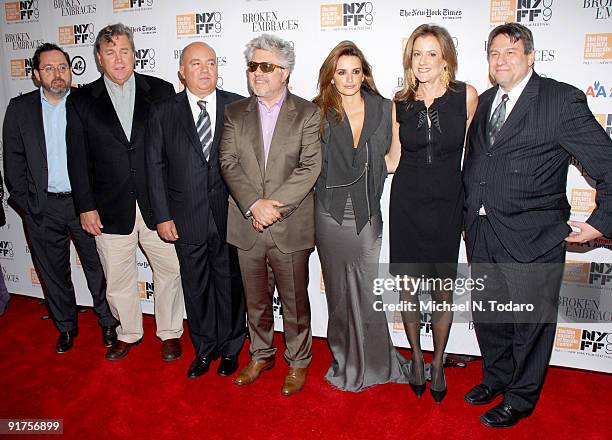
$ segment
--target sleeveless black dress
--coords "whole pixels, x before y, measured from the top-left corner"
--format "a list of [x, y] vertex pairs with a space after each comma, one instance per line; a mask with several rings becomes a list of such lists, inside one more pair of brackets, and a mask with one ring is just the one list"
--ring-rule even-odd
[[[393, 179], [390, 197], [390, 251], [391, 273], [401, 275], [452, 278], [456, 276], [458, 253], [463, 220], [463, 190], [461, 174], [461, 162], [467, 116], [465, 83], [458, 83], [426, 108], [423, 101], [397, 103], [397, 119], [400, 125], [401, 159]], [[431, 122], [429, 127], [427, 113]]]

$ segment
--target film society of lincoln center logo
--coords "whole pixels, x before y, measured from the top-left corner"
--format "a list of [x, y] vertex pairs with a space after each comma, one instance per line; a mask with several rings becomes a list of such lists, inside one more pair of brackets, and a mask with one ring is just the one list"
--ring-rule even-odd
[[571, 327], [558, 327], [556, 333], [555, 348], [560, 349], [578, 351], [591, 355], [612, 355], [612, 333], [604, 331], [591, 330]]
[[369, 29], [374, 20], [374, 10], [372, 2], [354, 2], [350, 3], [330, 4], [320, 5], [320, 25], [322, 30], [333, 29]]
[[571, 193], [571, 198], [570, 203], [572, 212], [581, 213], [591, 213], [594, 209], [596, 205], [595, 199], [596, 197], [596, 190], [588, 188], [587, 189], [581, 188], [572, 188]]
[[612, 60], [612, 33], [599, 33], [595, 34], [585, 34], [584, 53], [584, 61], [597, 61]]
[[154, 283], [152, 282], [142, 281], [138, 281], [137, 283], [138, 289], [140, 300], [153, 301], [154, 291]]
[[547, 25], [552, 17], [552, 11], [553, 0], [490, 0], [490, 20], [491, 24], [496, 25], [514, 21], [528, 26], [532, 25], [535, 26]]
[[24, 0], [20, 1], [10, 1], [5, 3], [5, 14], [7, 23], [16, 23], [37, 21], [39, 17], [39, 4], [38, 0]]
[[196, 36], [211, 37], [219, 37], [222, 29], [222, 20], [221, 13], [217, 11], [211, 11], [209, 12], [202, 12], [176, 15], [176, 27], [177, 37], [192, 37]]
[[61, 46], [79, 46], [91, 44], [95, 42], [94, 26], [92, 22], [85, 24], [78, 24], [62, 26], [58, 27], [58, 35], [59, 33], [58, 41]]
[[154, 0], [112, 0], [113, 12], [119, 12], [140, 11], [145, 10], [152, 9]]
[[600, 289], [612, 289], [612, 263], [566, 260], [564, 267], [563, 282], [569, 284], [577, 284]]
[[25, 59], [11, 59], [10, 63], [11, 79], [29, 79], [32, 74], [32, 59], [27, 58]]

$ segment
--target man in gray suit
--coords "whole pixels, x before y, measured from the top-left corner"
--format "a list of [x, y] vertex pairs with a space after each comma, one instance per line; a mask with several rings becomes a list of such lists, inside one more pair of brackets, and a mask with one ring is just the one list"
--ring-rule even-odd
[[307, 367], [311, 360], [310, 307], [308, 297], [308, 260], [314, 246], [314, 205], [313, 188], [321, 167], [320, 143], [318, 134], [320, 121], [318, 109], [315, 105], [290, 93], [286, 87], [295, 62], [295, 54], [289, 43], [277, 37], [264, 34], [248, 43], [245, 53], [248, 67], [248, 80], [254, 96], [229, 105], [226, 110], [224, 131], [220, 147], [220, 161], [221, 171], [233, 198], [230, 202], [228, 217], [228, 242], [238, 247], [241, 271], [245, 289], [250, 334], [252, 360], [241, 372], [235, 381], [238, 386], [254, 382], [262, 372], [273, 367], [276, 350], [272, 345], [274, 323], [266, 260], [270, 264], [275, 278], [284, 312], [283, 320], [286, 344], [285, 358], [289, 365], [289, 371], [281, 391], [283, 395], [289, 396], [301, 391], [305, 382]]

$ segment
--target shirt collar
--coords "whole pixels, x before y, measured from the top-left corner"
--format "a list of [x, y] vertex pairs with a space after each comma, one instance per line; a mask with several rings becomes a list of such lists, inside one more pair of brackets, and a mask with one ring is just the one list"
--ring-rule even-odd
[[[43, 86], [39, 88], [41, 97], [41, 102], [46, 102], [51, 105], [54, 105], [48, 99], [44, 92]], [[67, 98], [70, 93], [70, 89], [69, 87], [67, 92], [62, 99], [58, 104], [61, 104], [65, 102]]]
[[122, 86], [115, 83], [105, 75], [103, 75], [104, 80], [106, 87], [112, 90], [123, 92], [124, 91], [133, 89], [135, 86], [135, 76], [133, 72], [130, 77]]
[[499, 87], [497, 96], [501, 99], [502, 94], [508, 94], [509, 100], [513, 102], [516, 102], [520, 96], [522, 92], [526, 86], [533, 73], [533, 69], [530, 69], [528, 74], [510, 91], [508, 92], [503, 91], [501, 87]]
[[194, 94], [187, 88], [185, 88], [188, 99], [192, 107], [197, 108], [198, 106], [198, 101], [203, 100], [207, 102], [207, 111], [210, 112], [211, 105], [216, 103], [216, 94], [217, 92], [216, 87], [210, 94], [203, 98], [200, 98]]
[[267, 105], [266, 105], [260, 97], [257, 97], [257, 98], [259, 105], [265, 108], [269, 111], [271, 111], [275, 109], [275, 107], [281, 108], [283, 104], [288, 92], [286, 86], [283, 93], [280, 97], [276, 103], [275, 103], [268, 109]]

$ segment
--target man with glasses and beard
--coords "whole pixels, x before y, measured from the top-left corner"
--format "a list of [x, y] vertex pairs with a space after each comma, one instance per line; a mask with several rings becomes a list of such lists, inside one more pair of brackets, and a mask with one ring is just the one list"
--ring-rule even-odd
[[82, 230], [73, 203], [71, 186], [68, 175], [65, 134], [66, 130], [66, 100], [70, 93], [71, 75], [69, 55], [55, 44], [45, 43], [36, 49], [33, 59], [33, 75], [40, 88], [11, 100], [5, 115], [3, 132], [5, 178], [10, 195], [9, 202], [23, 217], [34, 264], [39, 275], [51, 317], [60, 333], [56, 347], [57, 353], [65, 353], [71, 349], [77, 332], [77, 314], [75, 292], [71, 280], [70, 257], [70, 237], [75, 244], [99, 320], [104, 345], [109, 347], [115, 342], [117, 321], [113, 318], [105, 298], [106, 286], [94, 239]]
[[229, 203], [227, 241], [238, 248], [239, 261], [244, 285], [251, 342], [250, 350], [252, 359], [235, 380], [236, 385], [247, 385], [256, 380], [262, 372], [274, 366], [276, 349], [273, 345], [274, 319], [267, 264], [271, 267], [284, 311], [283, 318], [286, 345], [285, 358], [289, 365], [289, 370], [281, 391], [282, 395], [290, 396], [302, 390], [311, 356], [310, 306], [308, 296], [308, 260], [314, 246], [314, 203], [313, 188], [321, 168], [321, 151], [319, 137], [320, 116], [316, 105], [288, 92], [288, 80], [295, 64], [295, 54], [290, 43], [275, 36], [264, 34], [250, 41], [245, 52], [248, 69], [248, 81], [254, 96], [226, 106], [225, 121], [219, 153], [221, 172], [233, 198]]

